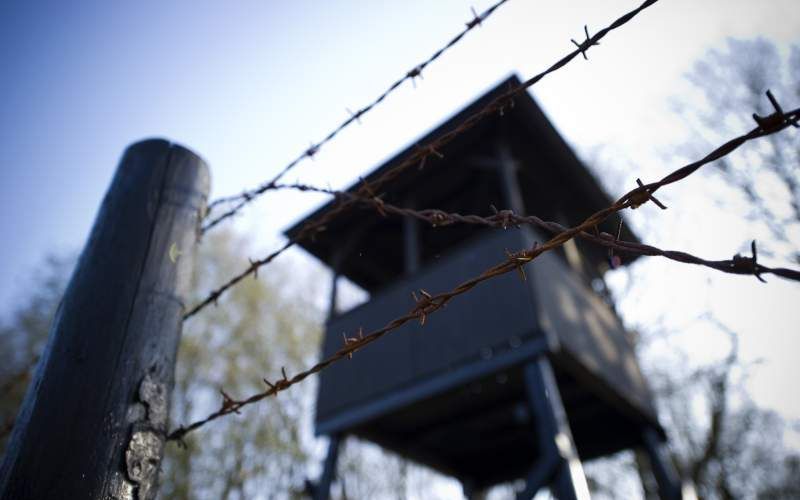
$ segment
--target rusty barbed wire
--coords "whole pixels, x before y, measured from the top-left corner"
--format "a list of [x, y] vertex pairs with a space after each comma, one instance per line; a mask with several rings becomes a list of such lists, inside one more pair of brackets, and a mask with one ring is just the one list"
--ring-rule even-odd
[[[676, 170], [659, 181], [648, 184], [644, 184], [638, 181], [639, 185], [621, 197], [618, 201], [631, 201], [634, 206], [638, 206], [651, 199], [661, 208], [665, 208], [653, 195], [660, 188], [685, 178], [703, 166], [732, 152], [748, 141], [778, 132], [789, 126], [797, 127], [797, 123], [800, 119], [800, 107], [785, 113], [779, 106], [775, 106], [775, 111], [770, 115], [756, 119], [758, 126], [747, 133], [730, 140], [715, 149], [702, 158]], [[324, 230], [327, 223], [347, 208], [359, 203], [359, 199], [376, 192], [376, 185], [387, 182], [381, 178], [382, 183], [374, 182], [371, 186], [364, 182], [356, 192], [357, 196], [343, 201], [316, 221], [310, 221], [304, 225], [295, 237], [289, 239], [282, 247], [260, 260], [251, 260], [249, 267], [212, 292], [202, 301], [193, 307], [184, 315], [184, 319], [189, 318], [210, 304], [215, 303], [224, 292], [274, 259], [297, 242]], [[396, 170], [390, 170], [388, 174]], [[771, 96], [770, 101], [775, 99]]]
[[[610, 32], [624, 25], [645, 9], [656, 3], [659, 0], [646, 0], [637, 8], [623, 15], [591, 37], [543, 71], [518, 85], [512, 87], [465, 120], [457, 127], [424, 146], [419, 147], [405, 160], [385, 173], [380, 178], [373, 181], [371, 185], [363, 183], [358, 193], [369, 194], [370, 189], [375, 190], [394, 179], [404, 171], [413, 166], [425, 167], [425, 159], [432, 155], [441, 157], [440, 148], [473, 127], [484, 118], [495, 113], [503, 113], [504, 108], [513, 106], [513, 98], [538, 82], [549, 74], [563, 67], [579, 54], [584, 54], [590, 47], [595, 45]], [[262, 259], [252, 260], [247, 268], [210, 293], [199, 303], [194, 306], [185, 313], [184, 319], [188, 319], [210, 304], [215, 303], [226, 291], [276, 258], [299, 241], [325, 230], [326, 224], [353, 205], [354, 202], [345, 201], [328, 212], [318, 220], [307, 222], [294, 237], [289, 239], [286, 243]], [[646, 187], [652, 190], [652, 185]]]
[[[499, 210], [492, 206], [494, 213], [488, 216], [447, 212], [437, 209], [415, 209], [397, 206], [386, 202], [378, 196], [363, 196], [356, 193], [341, 191], [299, 183], [292, 184], [276, 184], [275, 190], [294, 190], [304, 192], [314, 192], [355, 201], [363, 207], [374, 210], [381, 216], [393, 215], [414, 218], [435, 227], [441, 227], [457, 224], [469, 224], [504, 229], [526, 225], [536, 226], [555, 235], [568, 229], [563, 225], [553, 221], [546, 221], [535, 215], [519, 215], [510, 210]], [[731, 274], [742, 274], [755, 275], [760, 281], [762, 274], [771, 274], [794, 281], [800, 281], [800, 271], [780, 267], [772, 268], [758, 263], [755, 242], [751, 243], [752, 258], [738, 255], [726, 260], [710, 260], [701, 258], [686, 252], [674, 250], [664, 250], [651, 245], [621, 240], [618, 235], [613, 235], [607, 232], [593, 231], [578, 233], [580, 238], [613, 250], [636, 256], [658, 256], [682, 263], [698, 265]], [[659, 206], [664, 207], [658, 200], [651, 196], [651, 200]]]
[[[282, 368], [282, 378], [274, 382], [263, 379], [268, 389], [241, 400], [236, 400], [224, 393], [221, 408], [203, 419], [174, 430], [167, 436], [169, 440], [181, 440], [186, 434], [228, 414], [236, 413], [243, 407], [257, 402], [284, 390], [344, 358], [351, 359], [355, 352], [412, 320], [418, 320], [423, 327], [428, 316], [445, 306], [452, 299], [467, 292], [482, 282], [515, 270], [525, 279], [524, 266], [543, 253], [558, 247], [576, 236], [586, 235], [607, 246], [619, 246], [621, 251], [635, 252], [640, 251], [662, 256], [683, 262], [705, 265], [712, 268], [737, 274], [752, 274], [760, 279], [760, 275], [770, 273], [796, 280], [800, 279], [800, 272], [786, 269], [771, 269], [758, 263], [755, 242], [752, 243], [752, 257], [735, 256], [728, 261], [710, 261], [698, 258], [684, 252], [659, 250], [655, 247], [628, 242], [622, 242], [607, 233], [599, 233], [598, 226], [610, 216], [627, 208], [635, 209], [650, 201], [662, 208], [667, 208], [653, 198], [653, 193], [661, 187], [680, 181], [695, 172], [702, 166], [730, 153], [749, 140], [775, 133], [790, 125], [795, 126], [800, 119], [800, 108], [785, 114], [775, 105], [776, 111], [767, 117], [757, 119], [758, 127], [748, 133], [728, 141], [701, 159], [676, 170], [656, 182], [645, 184], [637, 179], [638, 186], [621, 197], [611, 205], [592, 214], [577, 226], [561, 229], [544, 244], [535, 243], [531, 248], [506, 254], [506, 259], [449, 291], [433, 294], [421, 289], [418, 295], [412, 291], [416, 304], [408, 313], [391, 321], [384, 326], [365, 335], [360, 328], [357, 337], [348, 337], [345, 333], [343, 345], [336, 353], [290, 378]], [[511, 224], [513, 214], [498, 212], [499, 222]], [[385, 212], [388, 205], [377, 201]], [[547, 228], [556, 229], [548, 223], [541, 221]], [[430, 213], [431, 218], [441, 217]]]
[[255, 403], [286, 389], [312, 375], [321, 371], [330, 365], [344, 358], [350, 359], [356, 351], [377, 340], [387, 333], [415, 319], [423, 326], [428, 315], [442, 308], [453, 298], [470, 290], [480, 283], [518, 268], [542, 253], [563, 243], [572, 237], [570, 232], [579, 231], [584, 224], [595, 225], [613, 212], [612, 208], [631, 206], [629, 201], [596, 213], [581, 225], [561, 233], [543, 245], [537, 245], [530, 249], [509, 254], [507, 260], [485, 271], [478, 276], [464, 282], [451, 291], [432, 295], [424, 290], [419, 291], [421, 296], [414, 295], [417, 304], [406, 314], [393, 320], [383, 327], [365, 335], [359, 330], [359, 337], [344, 337], [343, 347], [331, 356], [317, 363], [308, 369], [288, 378], [286, 371], [282, 368], [282, 378], [273, 382], [263, 379], [268, 389], [241, 400], [235, 400], [224, 393], [221, 408], [203, 419], [186, 426], [182, 426], [169, 433], [166, 439], [181, 441], [185, 435], [219, 418], [232, 413], [237, 413], [242, 407]]
[[382, 93], [367, 105], [354, 112], [347, 110], [350, 116], [333, 129], [320, 141], [312, 144], [271, 179], [257, 187], [237, 195], [219, 198], [211, 202], [206, 213], [206, 218], [218, 206], [228, 203], [237, 202], [235, 206], [212, 220], [203, 227], [203, 233], [219, 223], [239, 212], [242, 208], [267, 191], [287, 173], [306, 158], [312, 158], [326, 144], [335, 138], [341, 131], [349, 126], [354, 122], [360, 122], [361, 118], [384, 100], [404, 83], [409, 80], [414, 82], [416, 78], [421, 77], [422, 71], [460, 41], [470, 31], [481, 25], [488, 18], [501, 6], [509, 0], [499, 0], [480, 14], [472, 9], [473, 19], [466, 23], [465, 28], [443, 46], [434, 52], [430, 57], [407, 72], [393, 83]]

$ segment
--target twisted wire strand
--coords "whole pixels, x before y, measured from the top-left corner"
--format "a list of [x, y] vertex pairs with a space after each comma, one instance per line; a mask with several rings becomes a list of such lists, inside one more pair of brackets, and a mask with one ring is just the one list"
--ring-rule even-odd
[[[391, 215], [414, 218], [435, 227], [442, 227], [454, 224], [470, 224], [505, 229], [527, 225], [538, 227], [554, 234], [568, 230], [565, 226], [553, 221], [547, 221], [535, 215], [519, 215], [510, 210], [498, 210], [493, 215], [485, 216], [447, 212], [437, 209], [416, 209], [401, 207], [385, 202], [379, 197], [366, 197], [356, 193], [341, 191], [299, 183], [292, 184], [277, 184], [274, 189], [279, 190], [295, 190], [303, 192], [315, 192], [357, 201], [361, 208], [373, 210], [382, 216]], [[735, 256], [731, 259], [719, 260], [711, 260], [698, 257], [687, 252], [675, 250], [664, 250], [652, 245], [621, 240], [606, 232], [585, 232], [578, 233], [577, 237], [601, 246], [630, 255], [641, 256], [658, 256], [682, 263], [698, 265], [726, 273], [755, 275], [772, 274], [789, 280], [800, 281], [800, 271], [779, 267], [773, 268], [756, 263], [756, 268], [743, 266], [740, 262], [741, 256]]]

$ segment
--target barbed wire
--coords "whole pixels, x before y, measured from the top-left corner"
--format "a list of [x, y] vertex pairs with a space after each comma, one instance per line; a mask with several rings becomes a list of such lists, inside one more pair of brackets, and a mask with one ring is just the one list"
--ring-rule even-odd
[[[639, 204], [650, 199], [657, 190], [664, 186], [678, 181], [688, 176], [704, 165], [714, 161], [734, 151], [747, 141], [775, 133], [791, 125], [796, 127], [800, 116], [800, 107], [785, 113], [769, 91], [768, 96], [774, 104], [775, 112], [763, 118], [755, 115], [758, 126], [747, 133], [732, 139], [721, 145], [701, 159], [684, 166], [659, 181], [649, 184], [642, 184], [624, 195], [621, 199], [631, 199]], [[184, 319], [189, 318], [210, 304], [215, 303], [223, 293], [246, 277], [273, 260], [284, 251], [307, 236], [323, 231], [327, 223], [346, 208], [358, 203], [365, 197], [375, 198], [377, 182], [370, 186], [364, 181], [352, 198], [345, 199], [316, 221], [308, 221], [295, 236], [291, 238], [280, 248], [261, 260], [250, 261], [250, 266], [243, 272], [231, 278], [228, 282], [211, 292], [206, 298], [191, 309], [184, 315]], [[656, 205], [663, 206], [656, 198]]]
[[180, 441], [189, 433], [223, 416], [238, 412], [242, 407], [255, 403], [286, 389], [311, 375], [319, 372], [343, 358], [351, 358], [356, 351], [377, 340], [387, 333], [398, 328], [412, 320], [417, 320], [424, 326], [427, 316], [442, 308], [453, 298], [470, 290], [480, 283], [487, 280], [521, 268], [542, 253], [562, 244], [578, 232], [598, 224], [616, 210], [631, 206], [631, 202], [624, 202], [598, 212], [580, 225], [560, 233], [543, 245], [537, 245], [530, 249], [508, 254], [508, 259], [486, 270], [479, 275], [462, 283], [451, 291], [432, 295], [424, 290], [420, 290], [420, 296], [413, 294], [416, 304], [410, 312], [391, 321], [383, 327], [364, 335], [360, 329], [356, 337], [344, 337], [344, 346], [334, 354], [290, 378], [282, 368], [282, 378], [274, 382], [264, 379], [267, 389], [242, 400], [235, 400], [222, 390], [223, 401], [220, 408], [203, 419], [186, 426], [182, 426], [169, 433], [167, 439]]
[[[276, 184], [274, 189], [321, 193], [340, 198], [357, 201], [362, 207], [371, 209], [383, 216], [392, 215], [414, 218], [435, 227], [441, 227], [457, 224], [477, 225], [505, 229], [527, 225], [535, 226], [554, 234], [568, 230], [566, 226], [553, 221], [547, 221], [535, 215], [519, 215], [510, 210], [498, 210], [492, 206], [494, 214], [486, 216], [448, 212], [437, 209], [415, 209], [397, 206], [386, 202], [379, 196], [368, 197], [353, 193], [299, 183], [292, 184]], [[726, 273], [754, 275], [760, 279], [760, 275], [771, 274], [794, 281], [800, 281], [800, 271], [780, 267], [772, 268], [753, 261], [753, 257], [745, 257], [738, 255], [726, 260], [712, 260], [704, 259], [683, 251], [661, 249], [651, 245], [622, 240], [607, 232], [594, 231], [577, 234], [580, 238], [616, 251], [631, 255], [642, 256], [658, 256], [682, 263], [699, 265]], [[751, 248], [753, 256], [757, 259], [757, 250], [753, 241]]]
[[341, 131], [349, 126], [354, 122], [360, 122], [361, 118], [384, 100], [404, 83], [409, 80], [413, 82], [417, 77], [421, 78], [422, 71], [460, 41], [470, 31], [479, 26], [508, 0], [499, 0], [479, 15], [472, 9], [473, 19], [466, 23], [466, 27], [443, 46], [434, 52], [430, 57], [407, 72], [370, 103], [355, 112], [348, 111], [350, 116], [333, 129], [320, 141], [312, 144], [304, 151], [282, 169], [274, 177], [255, 188], [236, 195], [216, 199], [209, 204], [206, 217], [218, 206], [228, 203], [238, 202], [235, 206], [209, 222], [202, 229], [204, 233], [219, 223], [237, 213], [247, 205], [270, 189], [286, 174], [305, 159], [314, 157], [323, 146], [335, 138]]
[[[178, 428], [169, 433], [168, 440], [182, 440], [185, 435], [223, 416], [238, 412], [242, 407], [255, 403], [286, 389], [312, 375], [345, 358], [351, 359], [355, 352], [410, 321], [417, 320], [424, 326], [427, 316], [439, 310], [454, 298], [469, 291], [480, 283], [516, 270], [526, 280], [524, 266], [543, 253], [559, 247], [576, 236], [587, 234], [599, 239], [600, 243], [612, 243], [627, 251], [645, 250], [676, 260], [697, 264], [706, 263], [709, 267], [739, 274], [751, 274], [761, 279], [761, 275], [769, 272], [793, 279], [800, 279], [800, 272], [782, 269], [776, 270], [758, 264], [755, 241], [752, 245], [752, 257], [736, 256], [728, 261], [707, 261], [682, 252], [664, 251], [657, 248], [630, 242], [620, 242], [610, 235], [604, 235], [598, 231], [598, 226], [610, 216], [627, 208], [637, 208], [650, 201], [663, 209], [667, 208], [652, 195], [661, 187], [683, 180], [703, 166], [732, 152], [749, 140], [776, 133], [791, 125], [795, 127], [800, 119], [800, 108], [785, 114], [776, 104], [775, 113], [762, 118], [754, 116], [759, 126], [748, 133], [730, 140], [700, 159], [677, 169], [656, 182], [645, 184], [637, 180], [638, 185], [609, 206], [592, 214], [577, 226], [560, 230], [544, 244], [535, 243], [531, 248], [507, 254], [506, 259], [450, 290], [433, 295], [421, 288], [418, 295], [412, 291], [416, 304], [408, 313], [365, 335], [361, 328], [352, 338], [344, 334], [343, 345], [337, 352], [291, 377], [282, 368], [282, 378], [273, 382], [263, 379], [267, 389], [242, 400], [235, 400], [222, 390], [223, 401], [220, 408], [203, 419]], [[510, 218], [511, 214], [496, 214]]]
[[[466, 119], [457, 127], [440, 136], [426, 145], [418, 148], [405, 160], [382, 175], [370, 184], [363, 183], [358, 192], [367, 195], [394, 179], [404, 171], [413, 166], [424, 168], [427, 157], [434, 156], [441, 157], [440, 149], [460, 135], [469, 130], [486, 117], [498, 112], [502, 114], [504, 109], [513, 106], [513, 97], [534, 85], [549, 74], [563, 67], [579, 54], [585, 56], [589, 48], [595, 45], [610, 32], [627, 23], [643, 10], [656, 3], [659, 0], [646, 0], [637, 8], [625, 14], [581, 43], [573, 50], [546, 69], [518, 85], [512, 87]], [[184, 319], [190, 318], [206, 307], [216, 302], [222, 294], [250, 275], [256, 273], [258, 269], [268, 264], [299, 241], [325, 230], [326, 224], [353, 205], [355, 201], [346, 201], [333, 208], [317, 220], [307, 221], [294, 237], [288, 239], [286, 243], [262, 259], [252, 260], [247, 268], [216, 289], [212, 291], [199, 303], [194, 306], [184, 315]], [[233, 212], [219, 217], [231, 217]]]

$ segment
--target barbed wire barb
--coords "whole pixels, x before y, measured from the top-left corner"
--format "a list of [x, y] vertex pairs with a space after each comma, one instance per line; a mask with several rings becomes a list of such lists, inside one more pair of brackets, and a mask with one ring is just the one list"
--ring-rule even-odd
[[772, 114], [762, 117], [755, 113], [751, 114], [754, 120], [760, 128], [766, 131], [776, 127], [780, 127], [787, 123], [798, 129], [798, 117], [791, 121], [787, 118], [778, 102], [769, 89], [765, 92], [767, 97], [773, 107], [774, 111]]
[[587, 24], [584, 26], [585, 38], [584, 42], [580, 43], [576, 42], [573, 38], [571, 41], [580, 51], [581, 55], [583, 56], [584, 60], [588, 60], [586, 53], [591, 46], [600, 46], [599, 40], [595, 41], [590, 37]]

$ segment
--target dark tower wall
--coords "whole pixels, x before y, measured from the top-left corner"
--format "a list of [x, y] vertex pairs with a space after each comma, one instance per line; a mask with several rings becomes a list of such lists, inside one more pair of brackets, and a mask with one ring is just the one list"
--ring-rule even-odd
[[[365, 405], [393, 391], [410, 387], [432, 377], [450, 372], [468, 364], [491, 359], [520, 347], [524, 342], [541, 337], [530, 283], [524, 282], [514, 273], [490, 281], [455, 299], [442, 310], [427, 318], [425, 326], [412, 322], [356, 353], [352, 360], [332, 366], [321, 375], [317, 414], [318, 431], [327, 432], [329, 420], [360, 405]], [[372, 297], [370, 301], [329, 321], [323, 346], [323, 357], [333, 354], [343, 346], [342, 332], [351, 336], [362, 327], [367, 331], [382, 326], [390, 319], [415, 306], [411, 291], [420, 289], [441, 290], [451, 289], [481, 270], [503, 259], [505, 248], [517, 248], [523, 245], [524, 239], [520, 231], [516, 229], [491, 233], [438, 260], [436, 265], [398, 282]]]

